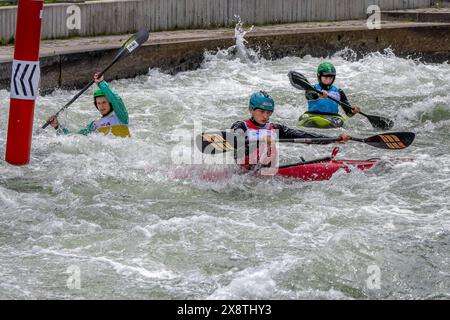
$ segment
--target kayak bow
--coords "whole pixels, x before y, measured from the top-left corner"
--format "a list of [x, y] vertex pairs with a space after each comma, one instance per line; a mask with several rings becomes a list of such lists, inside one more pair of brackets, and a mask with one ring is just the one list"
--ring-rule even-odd
[[335, 128], [341, 127], [344, 125], [345, 119], [344, 117], [338, 114], [321, 114], [308, 112], [304, 112], [299, 118], [298, 127], [318, 128], [322, 129]]

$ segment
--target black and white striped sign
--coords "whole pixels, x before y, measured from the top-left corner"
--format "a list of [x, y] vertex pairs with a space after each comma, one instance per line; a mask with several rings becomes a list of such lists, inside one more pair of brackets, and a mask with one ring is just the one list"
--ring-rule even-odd
[[14, 60], [13, 63], [12, 70], [11, 85], [10, 92], [11, 98], [27, 100], [35, 100], [36, 98], [39, 85], [40, 76], [40, 72], [39, 61], [28, 61]]

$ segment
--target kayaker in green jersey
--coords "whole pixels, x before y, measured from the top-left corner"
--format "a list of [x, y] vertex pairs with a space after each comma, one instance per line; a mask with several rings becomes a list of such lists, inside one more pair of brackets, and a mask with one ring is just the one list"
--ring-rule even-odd
[[[264, 91], [259, 91], [252, 94], [250, 98], [249, 105], [250, 118], [240, 121], [235, 122], [231, 127], [233, 131], [245, 133], [249, 142], [254, 141], [263, 141], [259, 145], [258, 149], [251, 153], [246, 147], [245, 154], [240, 156], [235, 153], [235, 158], [238, 164], [247, 169], [252, 169], [256, 163], [265, 166], [270, 166], [272, 162], [277, 156], [278, 152], [275, 148], [274, 140], [279, 139], [304, 138], [327, 138], [327, 136], [306, 132], [298, 129], [294, 129], [278, 123], [272, 123], [269, 121], [275, 107], [275, 101]], [[341, 133], [339, 143], [347, 143], [352, 137], [344, 133]], [[327, 144], [331, 142], [314, 142], [317, 144]]]
[[[324, 62], [317, 67], [317, 73], [318, 83], [312, 86], [323, 93], [320, 94], [308, 89], [305, 94], [308, 104], [308, 109], [304, 114], [299, 117], [299, 126], [330, 128], [328, 127], [341, 127], [346, 119], [339, 115], [339, 104], [327, 98], [330, 97], [350, 105], [350, 104], [343, 90], [334, 85], [333, 86], [336, 76], [336, 69], [332, 63]], [[351, 117], [360, 112], [360, 108], [354, 105], [350, 110], [344, 109], [345, 114], [349, 117]], [[314, 121], [310, 122], [309, 119], [316, 116], [322, 117], [331, 123], [324, 122], [323, 125], [318, 120], [315, 124]]]
[[[128, 126], [129, 121], [127, 109], [119, 95], [110, 88], [108, 84], [104, 81], [103, 76], [99, 76], [99, 72], [94, 75], [94, 80], [98, 87], [98, 88], [94, 93], [94, 104], [101, 115], [100, 118], [91, 122], [84, 128], [78, 131], [79, 134], [87, 135], [93, 132], [100, 132], [106, 134], [111, 134], [120, 137], [130, 137], [130, 134]], [[70, 130], [60, 125], [56, 116], [52, 115], [48, 120], [51, 126], [56, 129], [58, 134], [66, 134], [70, 133]]]

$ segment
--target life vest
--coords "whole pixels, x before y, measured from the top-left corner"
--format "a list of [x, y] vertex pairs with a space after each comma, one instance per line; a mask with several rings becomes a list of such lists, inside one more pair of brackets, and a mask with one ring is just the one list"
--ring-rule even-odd
[[[246, 136], [248, 137], [249, 145], [245, 147], [245, 155], [236, 158], [236, 162], [242, 167], [249, 170], [257, 166], [267, 167], [279, 164], [278, 163], [278, 152], [276, 146], [277, 134], [271, 123], [266, 124], [263, 128], [258, 126], [248, 119], [245, 119], [244, 122], [246, 126]], [[263, 137], [268, 135], [272, 136], [272, 143], [269, 145], [263, 141]], [[251, 142], [260, 141], [258, 144]]]
[[[339, 114], [339, 104], [327, 98], [320, 98], [320, 97], [316, 100], [308, 100], [308, 112], [318, 112], [332, 114]], [[328, 96], [340, 101], [340, 97], [339, 88], [333, 85], [329, 88], [331, 89], [327, 90]], [[314, 88], [321, 91], [323, 90], [320, 84], [315, 84]]]
[[106, 134], [112, 133], [114, 136], [123, 137], [130, 137], [129, 129], [127, 124], [122, 123], [117, 116], [114, 111], [108, 115], [96, 120], [93, 124], [95, 132], [100, 132]]

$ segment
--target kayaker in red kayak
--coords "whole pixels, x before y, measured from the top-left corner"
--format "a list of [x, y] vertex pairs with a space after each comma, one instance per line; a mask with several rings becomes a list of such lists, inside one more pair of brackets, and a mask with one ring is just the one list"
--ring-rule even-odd
[[[247, 137], [249, 142], [256, 141], [262, 141], [257, 146], [256, 150], [251, 151], [248, 145], [244, 148], [245, 150], [239, 154], [235, 151], [235, 158], [238, 164], [247, 169], [254, 169], [256, 165], [264, 167], [273, 166], [277, 165], [276, 161], [278, 153], [274, 142], [278, 139], [305, 138], [328, 138], [325, 136], [306, 132], [301, 130], [290, 128], [284, 125], [277, 123], [270, 123], [269, 121], [275, 107], [275, 102], [265, 91], [259, 91], [252, 94], [249, 101], [249, 110], [251, 117], [242, 121], [235, 122], [230, 128], [236, 132], [243, 132]], [[341, 133], [339, 143], [347, 143], [352, 137], [344, 133]], [[317, 144], [327, 144], [331, 142], [317, 142]]]
[[[313, 86], [323, 94], [319, 94], [314, 91], [308, 90], [305, 93], [308, 104], [308, 113], [329, 114], [339, 114], [339, 104], [327, 98], [329, 96], [347, 104], [350, 105], [346, 96], [343, 90], [333, 85], [336, 77], [336, 70], [333, 64], [326, 62], [322, 62], [317, 69], [317, 73], [318, 83]], [[344, 109], [347, 116], [351, 117], [355, 114], [360, 112], [360, 108], [354, 105], [351, 110]]]

